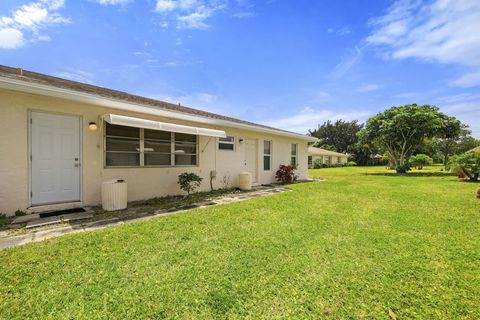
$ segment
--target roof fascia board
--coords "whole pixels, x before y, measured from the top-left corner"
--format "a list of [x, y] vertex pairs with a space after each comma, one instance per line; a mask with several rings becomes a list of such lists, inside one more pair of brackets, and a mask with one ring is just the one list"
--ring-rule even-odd
[[119, 100], [98, 95], [80, 92], [73, 90], [65, 89], [52, 86], [13, 79], [5, 77], [0, 77], [0, 88], [17, 91], [42, 95], [101, 106], [121, 110], [130, 111], [176, 119], [206, 124], [237, 128], [283, 136], [314, 142], [319, 139], [309, 136], [300, 134], [284, 132], [278, 130], [259, 127], [252, 125], [225, 120], [211, 118], [199, 115], [192, 115], [182, 112], [177, 112], [129, 102], [124, 102]]

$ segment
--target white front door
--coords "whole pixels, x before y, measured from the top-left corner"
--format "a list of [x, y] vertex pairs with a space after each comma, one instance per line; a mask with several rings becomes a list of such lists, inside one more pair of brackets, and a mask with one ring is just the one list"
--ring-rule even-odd
[[80, 201], [80, 118], [76, 116], [71, 116], [36, 112], [32, 112], [31, 117], [31, 199], [32, 205]]
[[254, 183], [256, 182], [257, 174], [257, 157], [258, 159], [257, 152], [257, 140], [253, 139], [245, 139], [245, 169], [246, 171], [251, 173], [252, 175], [252, 182]]

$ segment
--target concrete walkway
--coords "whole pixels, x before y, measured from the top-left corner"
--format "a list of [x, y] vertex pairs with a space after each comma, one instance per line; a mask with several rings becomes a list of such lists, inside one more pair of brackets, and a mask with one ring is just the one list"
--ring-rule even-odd
[[12, 235], [7, 231], [0, 232], [0, 249], [9, 248], [19, 246], [33, 242], [39, 242], [48, 239], [59, 237], [66, 234], [85, 232], [104, 228], [134, 221], [148, 220], [157, 217], [194, 209], [239, 202], [255, 198], [268, 196], [279, 193], [287, 192], [292, 190], [281, 187], [275, 186], [262, 186], [251, 191], [237, 194], [231, 194], [219, 197], [211, 201], [207, 201], [195, 204], [177, 208], [158, 210], [153, 213], [146, 213], [140, 214], [134, 217], [128, 217], [122, 218], [120, 217], [78, 224], [68, 224], [66, 219], [62, 220], [62, 224], [51, 226], [48, 230], [22, 229], [16, 232], [23, 232], [23, 234], [17, 235]]

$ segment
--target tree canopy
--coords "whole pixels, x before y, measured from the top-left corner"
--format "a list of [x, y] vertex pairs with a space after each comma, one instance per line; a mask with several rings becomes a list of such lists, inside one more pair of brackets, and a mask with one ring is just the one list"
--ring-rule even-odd
[[408, 163], [409, 158], [417, 148], [423, 144], [426, 139], [437, 136], [441, 130], [445, 127], [445, 122], [446, 115], [442, 114], [436, 106], [425, 105], [421, 106], [413, 104], [397, 107], [393, 107], [384, 111], [369, 119], [365, 127], [367, 140], [384, 148], [395, 167], [403, 166]]
[[345, 121], [340, 119], [334, 122], [327, 121], [314, 130], [309, 130], [309, 134], [319, 139], [319, 142], [315, 146], [330, 150], [341, 152], [347, 152], [358, 142], [357, 133], [364, 127], [357, 120], [351, 121]]

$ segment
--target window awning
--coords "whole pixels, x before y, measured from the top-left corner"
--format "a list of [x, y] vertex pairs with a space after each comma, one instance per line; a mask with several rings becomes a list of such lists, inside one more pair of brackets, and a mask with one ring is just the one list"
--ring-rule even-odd
[[124, 116], [122, 115], [110, 114], [103, 115], [103, 119], [110, 124], [126, 126], [140, 128], [172, 132], [189, 134], [196, 135], [216, 137], [226, 137], [225, 131], [219, 130], [195, 127], [162, 122], [155, 121], [132, 117]]

